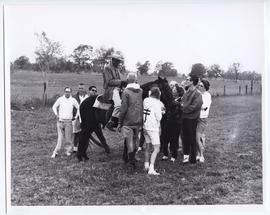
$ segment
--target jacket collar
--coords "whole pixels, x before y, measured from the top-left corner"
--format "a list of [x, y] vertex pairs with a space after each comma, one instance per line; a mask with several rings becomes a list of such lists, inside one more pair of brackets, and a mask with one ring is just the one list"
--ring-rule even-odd
[[140, 85], [136, 83], [129, 83], [126, 87], [126, 88], [130, 88], [139, 89], [140, 87]]

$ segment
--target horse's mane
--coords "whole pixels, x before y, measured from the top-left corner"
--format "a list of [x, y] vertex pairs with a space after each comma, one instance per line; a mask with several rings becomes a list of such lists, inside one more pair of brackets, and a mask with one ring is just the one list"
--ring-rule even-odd
[[159, 88], [161, 92], [161, 100], [164, 104], [166, 108], [169, 108], [170, 105], [173, 100], [173, 97], [171, 89], [169, 86], [167, 79], [165, 78], [157, 77], [159, 78], [153, 81], [149, 82], [148, 82], [140, 86], [143, 90], [143, 99], [147, 97], [148, 97], [148, 93], [150, 89], [154, 86], [160, 87]]

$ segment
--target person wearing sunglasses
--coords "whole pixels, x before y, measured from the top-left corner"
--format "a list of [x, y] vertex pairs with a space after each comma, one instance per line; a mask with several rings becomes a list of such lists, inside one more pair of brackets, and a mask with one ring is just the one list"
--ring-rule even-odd
[[97, 88], [94, 86], [90, 86], [88, 92], [88, 96], [93, 96], [97, 95]]
[[202, 95], [203, 104], [201, 108], [200, 114], [200, 118], [198, 119], [196, 132], [197, 148], [197, 155], [196, 160], [203, 163], [205, 160], [203, 153], [205, 149], [205, 130], [207, 126], [207, 119], [209, 114], [209, 110], [211, 105], [211, 95], [208, 91], [210, 86], [209, 82], [205, 79], [202, 79], [200, 83], [199, 84], [198, 88]]

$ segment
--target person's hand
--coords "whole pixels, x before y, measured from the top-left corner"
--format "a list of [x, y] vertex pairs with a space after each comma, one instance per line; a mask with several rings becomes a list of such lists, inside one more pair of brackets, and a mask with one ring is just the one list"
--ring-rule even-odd
[[161, 110], [162, 115], [164, 115], [166, 111], [165, 107], [162, 107]]
[[121, 86], [119, 87], [124, 88], [127, 86], [127, 81], [121, 81]]

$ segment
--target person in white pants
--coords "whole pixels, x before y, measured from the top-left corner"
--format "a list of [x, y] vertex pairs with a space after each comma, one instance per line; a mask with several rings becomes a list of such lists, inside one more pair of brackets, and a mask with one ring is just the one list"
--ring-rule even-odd
[[57, 156], [61, 148], [62, 144], [65, 139], [65, 143], [66, 155], [69, 156], [71, 155], [73, 146], [72, 131], [73, 110], [74, 106], [77, 110], [77, 114], [79, 114], [78, 107], [79, 109], [79, 105], [75, 98], [74, 99], [71, 95], [72, 90], [69, 86], [64, 89], [65, 94], [59, 98], [57, 99], [52, 108], [55, 115], [56, 115], [57, 119], [57, 131], [58, 135], [57, 144], [55, 148], [51, 157], [54, 158]]
[[211, 99], [211, 95], [208, 91], [210, 86], [209, 82], [205, 79], [202, 79], [198, 86], [198, 88], [202, 95], [203, 104], [202, 105], [200, 113], [200, 117], [198, 120], [196, 132], [197, 148], [197, 156], [196, 158], [198, 161], [203, 163], [205, 160], [203, 153], [205, 149], [205, 130], [207, 126], [207, 120], [209, 113], [210, 108], [212, 100]]

